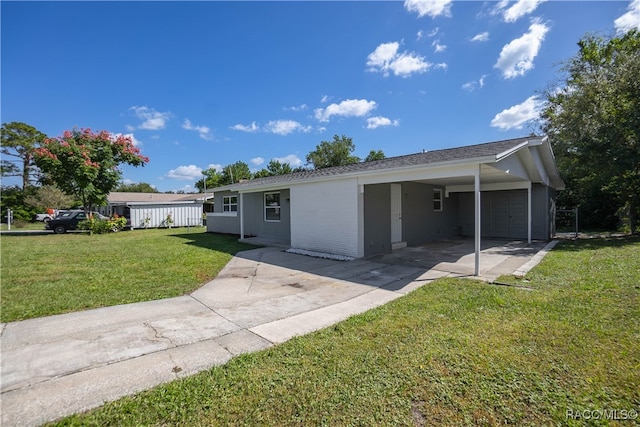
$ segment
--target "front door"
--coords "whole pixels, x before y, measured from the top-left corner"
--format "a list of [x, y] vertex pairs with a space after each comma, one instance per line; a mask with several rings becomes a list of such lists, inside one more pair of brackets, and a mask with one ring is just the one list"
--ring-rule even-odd
[[390, 184], [391, 190], [390, 192], [391, 196], [391, 240], [392, 244], [403, 240], [402, 235], [402, 199], [401, 184]]

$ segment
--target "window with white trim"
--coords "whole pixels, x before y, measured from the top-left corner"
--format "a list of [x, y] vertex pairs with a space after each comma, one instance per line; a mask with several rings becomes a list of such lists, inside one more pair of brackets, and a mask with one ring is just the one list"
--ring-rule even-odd
[[434, 211], [441, 211], [443, 210], [442, 189], [434, 189], [433, 198], [433, 207]]
[[237, 212], [238, 208], [238, 196], [234, 195], [235, 196], [223, 196], [223, 212]]
[[265, 217], [265, 221], [280, 221], [281, 217], [280, 192], [272, 192], [270, 193], [265, 193], [264, 195]]

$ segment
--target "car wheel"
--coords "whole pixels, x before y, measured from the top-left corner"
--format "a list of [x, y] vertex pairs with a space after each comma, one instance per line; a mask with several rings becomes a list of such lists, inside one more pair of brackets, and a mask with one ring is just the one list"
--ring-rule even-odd
[[54, 232], [57, 234], [64, 234], [66, 232], [66, 228], [62, 225], [59, 225], [54, 228]]

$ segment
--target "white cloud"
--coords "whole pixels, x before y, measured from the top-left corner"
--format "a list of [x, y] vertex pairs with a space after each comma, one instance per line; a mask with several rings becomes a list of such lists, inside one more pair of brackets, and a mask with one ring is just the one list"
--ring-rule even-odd
[[284, 110], [287, 111], [295, 111], [293, 112], [303, 111], [307, 109], [309, 107], [305, 104], [302, 104], [299, 106], [285, 107]]
[[213, 136], [209, 135], [210, 129], [210, 127], [193, 125], [189, 119], [185, 119], [182, 126], [184, 130], [197, 131], [201, 139], [208, 140], [213, 140]]
[[614, 23], [616, 30], [619, 34], [621, 33], [625, 33], [635, 28], [640, 30], [640, 0], [633, 0], [629, 5], [626, 13], [615, 20]]
[[289, 120], [276, 120], [274, 121], [269, 121], [264, 127], [265, 132], [273, 133], [280, 135], [286, 135], [297, 131], [300, 132], [309, 132], [312, 128], [309, 126], [304, 126], [297, 121]]
[[320, 102], [323, 103], [327, 103], [330, 99], [331, 98], [327, 95], [323, 95], [321, 98]]
[[284, 157], [274, 157], [273, 160], [275, 160], [281, 163], [285, 163], [288, 164], [293, 167], [298, 167], [303, 165], [303, 164], [302, 160], [298, 158], [295, 154], [291, 154]]
[[250, 133], [254, 133], [258, 131], [259, 129], [255, 122], [253, 122], [248, 126], [240, 124], [237, 124], [231, 127], [232, 130], [236, 130]]
[[491, 127], [496, 127], [502, 130], [521, 129], [526, 123], [539, 118], [542, 109], [545, 102], [535, 95], [530, 97], [522, 103], [504, 110], [496, 115], [491, 122]]
[[361, 117], [367, 115], [378, 106], [375, 101], [368, 101], [365, 99], [354, 100], [356, 99], [348, 99], [338, 104], [335, 103], [331, 104], [325, 109], [320, 108], [315, 110], [315, 118], [322, 122], [327, 122], [332, 116], [353, 117]]
[[391, 42], [389, 43], [383, 43], [378, 46], [373, 52], [368, 55], [367, 65], [375, 70], [372, 71], [388, 70], [393, 59], [396, 58], [399, 46], [399, 42]]
[[123, 136], [130, 139], [133, 145], [137, 147], [141, 147], [142, 146], [142, 142], [140, 140], [136, 139], [133, 133], [124, 134], [120, 133], [111, 133], [110, 135], [112, 139], [116, 139], [121, 136]]
[[534, 67], [533, 61], [537, 55], [546, 34], [550, 28], [538, 20], [534, 20], [530, 26], [529, 31], [519, 38], [513, 40], [503, 47], [498, 59], [494, 67], [501, 70], [504, 78], [510, 79], [519, 76], [521, 76]]
[[419, 30], [417, 34], [416, 40], [421, 40], [424, 36], [424, 32], [423, 30]]
[[182, 180], [193, 180], [202, 178], [202, 169], [194, 165], [190, 165], [186, 166], [179, 166], [178, 168], [170, 170], [167, 174], [166, 177], [173, 179]]
[[399, 46], [398, 42], [382, 43], [371, 53], [369, 54], [367, 63], [368, 71], [377, 72], [382, 72], [386, 78], [391, 70], [396, 76], [407, 77], [413, 73], [422, 73], [427, 71], [432, 65], [422, 57], [413, 52], [408, 52], [398, 53]]
[[488, 32], [484, 32], [476, 35], [470, 40], [476, 42], [481, 42], [488, 41], [489, 39], [489, 34]]
[[400, 125], [398, 120], [393, 120], [393, 121], [388, 118], [380, 116], [375, 116], [377, 117], [372, 117], [367, 119], [367, 129], [375, 129], [382, 126], [396, 126]]
[[437, 69], [445, 69], [445, 71], [448, 67], [448, 64], [446, 63], [439, 63], [434, 66]]
[[473, 91], [475, 89], [476, 83], [475, 81], [470, 81], [472, 82], [467, 82], [462, 85], [462, 88], [469, 91]]
[[190, 193], [195, 192], [193, 187], [191, 185], [187, 184], [182, 187], [177, 189], [175, 189], [171, 190], [175, 193], [181, 194], [182, 193]]
[[305, 126], [296, 121], [290, 120], [271, 120], [261, 128], [255, 121], [251, 123], [251, 125], [246, 125], [238, 124], [231, 127], [231, 129], [251, 133], [255, 133], [259, 131], [281, 135], [286, 135], [295, 132], [310, 132], [312, 128], [309, 126]]
[[494, 10], [494, 14], [502, 14], [504, 21], [510, 23], [517, 21], [518, 19], [535, 11], [540, 4], [547, 0], [519, 0], [515, 2], [508, 0], [501, 0], [496, 6]]
[[432, 44], [436, 53], [443, 52], [448, 48], [446, 47], [448, 46], [439, 44], [439, 40], [434, 40]]
[[422, 73], [427, 71], [432, 64], [424, 60], [424, 58], [413, 53], [403, 53], [391, 62], [391, 69], [396, 76], [407, 77], [413, 73]]
[[433, 18], [442, 15], [447, 17], [451, 17], [451, 8], [452, 0], [406, 0], [404, 3], [404, 7], [410, 12], [416, 12], [420, 18], [427, 15]]
[[256, 157], [250, 160], [250, 161], [253, 165], [258, 166], [259, 166], [264, 163], [265, 159], [261, 157]]
[[208, 169], [212, 169], [218, 172], [222, 172], [223, 170], [223, 165], [219, 164], [209, 164], [207, 168]]
[[462, 88], [471, 92], [472, 91], [476, 89], [474, 88], [481, 88], [484, 86], [487, 75], [482, 75], [478, 81], [471, 81], [466, 83], [462, 85]]
[[146, 106], [134, 106], [130, 108], [138, 119], [142, 120], [142, 122], [138, 127], [139, 129], [152, 130], [157, 130], [166, 128], [166, 123], [169, 119], [171, 117], [171, 113], [167, 112], [159, 112], [153, 109]]

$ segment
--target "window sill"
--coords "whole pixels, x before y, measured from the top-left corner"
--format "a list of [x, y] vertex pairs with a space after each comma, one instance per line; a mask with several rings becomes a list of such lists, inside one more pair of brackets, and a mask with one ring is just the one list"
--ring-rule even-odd
[[209, 213], [206, 215], [211, 215], [215, 217], [237, 217], [237, 212], [212, 212], [214, 213]]

